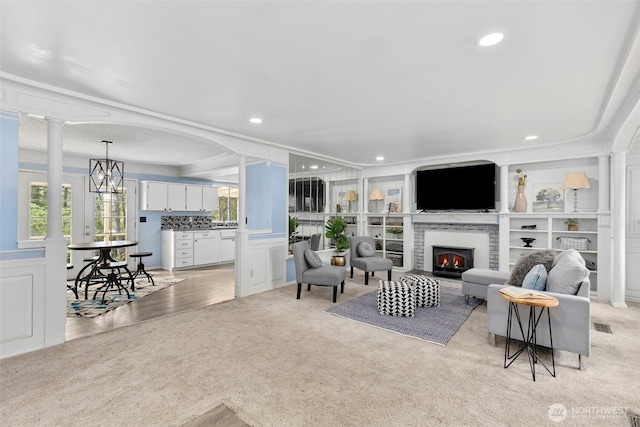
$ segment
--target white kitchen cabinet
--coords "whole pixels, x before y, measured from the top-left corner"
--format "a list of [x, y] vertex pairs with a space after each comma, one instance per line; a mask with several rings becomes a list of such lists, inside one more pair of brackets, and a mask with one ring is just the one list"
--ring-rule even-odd
[[208, 187], [204, 186], [206, 187], [202, 187], [202, 210], [210, 212], [213, 211], [218, 210], [218, 187]]
[[222, 230], [190, 230], [186, 231], [162, 230], [162, 268], [171, 271], [178, 268], [194, 267], [231, 261], [235, 260], [235, 229], [226, 229]]
[[212, 187], [189, 185], [186, 188], [186, 201], [187, 211], [206, 211], [210, 212], [216, 210], [218, 206], [218, 200], [217, 187]]
[[186, 211], [186, 185], [182, 184], [167, 184], [167, 210], [172, 211]]
[[186, 211], [203, 211], [203, 187], [199, 186], [195, 186], [188, 185], [186, 188]]
[[226, 230], [220, 230], [220, 238], [221, 242], [220, 249], [220, 262], [229, 262], [235, 260], [235, 229], [230, 229]]
[[168, 184], [160, 182], [140, 181], [140, 209], [144, 210], [167, 211], [167, 188]]
[[190, 231], [162, 230], [162, 268], [168, 270], [172, 270], [178, 268], [190, 267], [194, 265], [194, 232]]
[[200, 265], [211, 264], [220, 262], [220, 231], [216, 230], [210, 230], [206, 231], [201, 231], [193, 232], [194, 238], [193, 240], [194, 244], [194, 265]]
[[147, 181], [140, 181], [140, 210], [175, 211], [210, 212], [218, 209], [218, 189], [215, 187]]

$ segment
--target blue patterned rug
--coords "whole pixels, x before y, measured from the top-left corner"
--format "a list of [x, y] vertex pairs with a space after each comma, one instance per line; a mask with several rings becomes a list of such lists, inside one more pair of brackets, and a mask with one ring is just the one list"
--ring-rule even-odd
[[[118, 307], [124, 305], [160, 290], [185, 280], [185, 278], [178, 278], [152, 273], [155, 284], [154, 286], [144, 277], [137, 278], [135, 282], [135, 291], [130, 291], [130, 299], [124, 292], [120, 294], [116, 291], [111, 291], [106, 293], [105, 303], [102, 303], [102, 293], [99, 293], [96, 300], [91, 299], [95, 291], [94, 287], [89, 288], [88, 300], [84, 300], [84, 289], [78, 289], [79, 299], [76, 299], [74, 294], [71, 290], [67, 290], [67, 317], [95, 317], [105, 313]], [[68, 283], [72, 285], [73, 281]]]
[[483, 302], [472, 297], [467, 305], [459, 287], [444, 286], [441, 280], [440, 289], [440, 307], [416, 307], [415, 317], [399, 317], [380, 314], [377, 308], [377, 290], [372, 291], [333, 307], [325, 310], [325, 312], [396, 333], [445, 346], [466, 320], [473, 310]]

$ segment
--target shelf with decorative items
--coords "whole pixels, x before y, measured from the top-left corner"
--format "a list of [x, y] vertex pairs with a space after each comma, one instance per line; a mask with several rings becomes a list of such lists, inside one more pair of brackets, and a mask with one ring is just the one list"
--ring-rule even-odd
[[367, 219], [367, 229], [368, 235], [374, 238], [377, 254], [382, 257], [387, 258], [392, 260], [394, 267], [400, 268], [404, 267], [404, 254], [405, 244], [404, 237], [405, 221], [403, 216], [394, 216], [374, 214], [370, 214]]
[[358, 216], [355, 214], [344, 214], [343, 217], [345, 219], [346, 229], [346, 233], [348, 237], [357, 236], [358, 234]]
[[561, 251], [569, 249], [576, 249], [584, 258], [586, 267], [590, 270], [590, 280], [592, 284], [592, 289], [597, 289], [598, 233], [598, 219], [597, 214], [591, 213], [534, 213], [530, 214], [513, 214], [509, 216], [509, 269], [513, 267], [519, 258], [536, 250], [546, 250]]

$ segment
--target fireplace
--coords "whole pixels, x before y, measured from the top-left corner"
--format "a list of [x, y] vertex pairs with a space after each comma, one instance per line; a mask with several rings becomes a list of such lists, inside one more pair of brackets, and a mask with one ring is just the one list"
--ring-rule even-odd
[[463, 272], [474, 267], [474, 248], [433, 245], [432, 247], [433, 259], [433, 274], [439, 276], [455, 277], [459, 278]]

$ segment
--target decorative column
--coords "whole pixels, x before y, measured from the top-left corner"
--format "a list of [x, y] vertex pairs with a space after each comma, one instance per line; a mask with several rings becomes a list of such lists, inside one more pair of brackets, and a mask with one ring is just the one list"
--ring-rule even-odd
[[626, 227], [626, 152], [612, 152], [612, 195], [613, 243], [613, 279], [611, 299], [611, 305], [615, 307], [628, 308], [625, 301], [626, 279], [626, 235], [625, 231]]
[[368, 209], [369, 205], [369, 187], [368, 178], [364, 178], [362, 179], [363, 183], [362, 196], [363, 207], [362, 212], [365, 214], [369, 213]]
[[67, 305], [66, 296], [66, 244], [62, 231], [62, 195], [63, 173], [63, 159], [62, 128], [64, 121], [52, 118], [47, 118], [47, 235], [45, 239], [45, 258], [46, 266], [45, 299], [45, 347], [64, 343], [65, 339], [66, 317], [66, 309]]
[[238, 228], [236, 232], [235, 285], [235, 297], [239, 298], [250, 292], [243, 292], [244, 288], [250, 287], [251, 272], [249, 258], [247, 221], [246, 212], [246, 156], [240, 154], [239, 158], [238, 175], [238, 186], [239, 192], [238, 199]]
[[610, 156], [598, 156], [599, 166], [598, 171], [599, 187], [598, 212], [609, 212], [610, 210]]
[[403, 208], [403, 212], [406, 213], [411, 213], [410, 194], [410, 190], [409, 192], [410, 184], [410, 179], [411, 175], [409, 174], [404, 174], [404, 187]]
[[47, 200], [47, 239], [62, 237], [62, 201], [61, 192], [63, 181], [63, 161], [62, 138], [62, 131], [63, 121], [57, 119], [47, 118], [47, 179], [48, 183]]
[[508, 204], [508, 193], [509, 189], [508, 182], [508, 165], [501, 165], [500, 168], [500, 213], [509, 213]]

